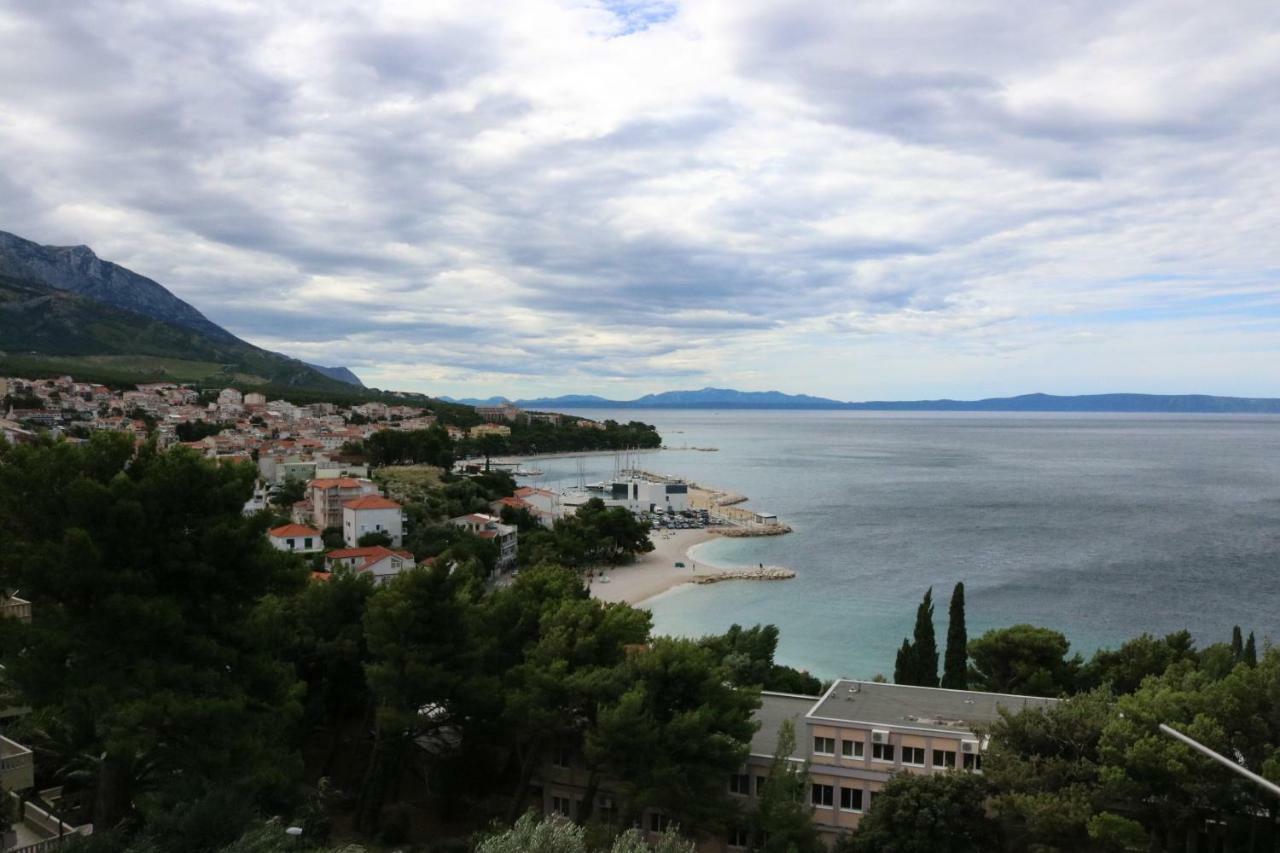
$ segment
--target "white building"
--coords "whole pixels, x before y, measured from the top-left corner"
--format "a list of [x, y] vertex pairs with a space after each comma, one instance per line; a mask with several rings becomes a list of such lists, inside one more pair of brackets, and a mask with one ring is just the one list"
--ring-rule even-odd
[[576, 512], [577, 508], [594, 498], [601, 499], [607, 507], [623, 507], [635, 513], [661, 511], [678, 513], [689, 509], [688, 484], [659, 482], [636, 478], [625, 478], [589, 486], [584, 490], [575, 490], [561, 496], [560, 501], [566, 513]]
[[403, 550], [394, 550], [381, 546], [371, 546], [335, 550], [326, 554], [326, 568], [330, 571], [343, 567], [351, 569], [359, 573], [370, 573], [378, 585], [384, 584], [397, 574], [415, 567], [416, 563], [412, 554]]
[[477, 513], [451, 518], [450, 523], [482, 538], [495, 541], [499, 548], [499, 555], [495, 569], [500, 572], [510, 571], [515, 568], [518, 556], [518, 529], [513, 525], [504, 524], [498, 517]]
[[323, 545], [321, 533], [313, 528], [298, 524], [288, 524], [273, 529], [268, 532], [268, 541], [278, 550], [299, 553], [315, 553], [323, 550]]
[[373, 533], [384, 533], [389, 536], [392, 548], [401, 546], [403, 539], [403, 512], [400, 504], [379, 495], [369, 494], [344, 502], [342, 506], [342, 525], [344, 540], [350, 549], [357, 547], [361, 536]]

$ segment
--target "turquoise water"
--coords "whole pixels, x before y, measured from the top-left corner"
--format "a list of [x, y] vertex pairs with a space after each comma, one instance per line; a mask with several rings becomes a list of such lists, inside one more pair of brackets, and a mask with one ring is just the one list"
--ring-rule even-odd
[[[781, 628], [780, 660], [827, 677], [891, 673], [894, 653], [913, 623], [915, 607], [927, 586], [934, 585], [939, 637], [945, 634], [946, 604], [955, 581], [966, 582], [970, 636], [988, 627], [1028, 622], [1061, 630], [1086, 655], [1144, 631], [1162, 633], [1188, 627], [1202, 643], [1228, 638], [1233, 623], [1272, 637], [1280, 625], [1280, 417], [1216, 416], [708, 411], [583, 412], [584, 416], [640, 419], [657, 424], [668, 445], [718, 446], [719, 452], [660, 451], [637, 456], [639, 466], [747, 494], [750, 508], [774, 512], [796, 532], [779, 538], [716, 540], [699, 553], [711, 562], [786, 565], [800, 573], [794, 581], [685, 587], [649, 602], [659, 632], [693, 636], [725, 630], [732, 623], [774, 622]], [[571, 485], [581, 472], [590, 480], [612, 474], [616, 458], [541, 460], [543, 486]]]

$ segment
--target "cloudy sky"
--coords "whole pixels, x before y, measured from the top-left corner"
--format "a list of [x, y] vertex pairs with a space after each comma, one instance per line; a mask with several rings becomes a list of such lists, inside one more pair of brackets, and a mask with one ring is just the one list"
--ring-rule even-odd
[[1280, 395], [1280, 4], [1272, 0], [1046, 0], [1034, 4], [944, 0], [673, 0], [238, 2], [0, 0], [0, 228], [45, 243], [82, 244], [164, 284], [219, 323], [255, 343], [320, 363], [349, 365], [371, 385], [467, 396], [596, 393], [617, 397], [707, 385], [813, 393], [847, 399], [1134, 391]]

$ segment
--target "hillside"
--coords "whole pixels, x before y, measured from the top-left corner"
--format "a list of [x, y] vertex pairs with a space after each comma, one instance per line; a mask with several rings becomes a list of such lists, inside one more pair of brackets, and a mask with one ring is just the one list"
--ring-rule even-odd
[[166, 379], [181, 381], [236, 381], [240, 383], [349, 391], [352, 386], [328, 377], [297, 360], [257, 348], [219, 329], [220, 334], [208, 334], [200, 329], [150, 317], [31, 280], [0, 274], [0, 368], [13, 373], [64, 372], [86, 377], [133, 382]]

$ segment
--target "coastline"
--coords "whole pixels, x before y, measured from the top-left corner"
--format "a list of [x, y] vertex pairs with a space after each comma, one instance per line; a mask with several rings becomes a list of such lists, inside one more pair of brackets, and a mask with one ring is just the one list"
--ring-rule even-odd
[[[608, 583], [595, 578], [589, 585], [590, 594], [601, 601], [622, 602], [636, 607], [682, 587], [733, 580], [778, 580], [794, 577], [793, 571], [777, 566], [731, 566], [707, 561], [701, 557], [702, 547], [718, 537], [718, 533], [700, 529], [666, 532], [655, 541], [655, 549], [630, 565], [619, 567], [608, 574]], [[684, 563], [684, 568], [676, 567], [676, 562]]]

